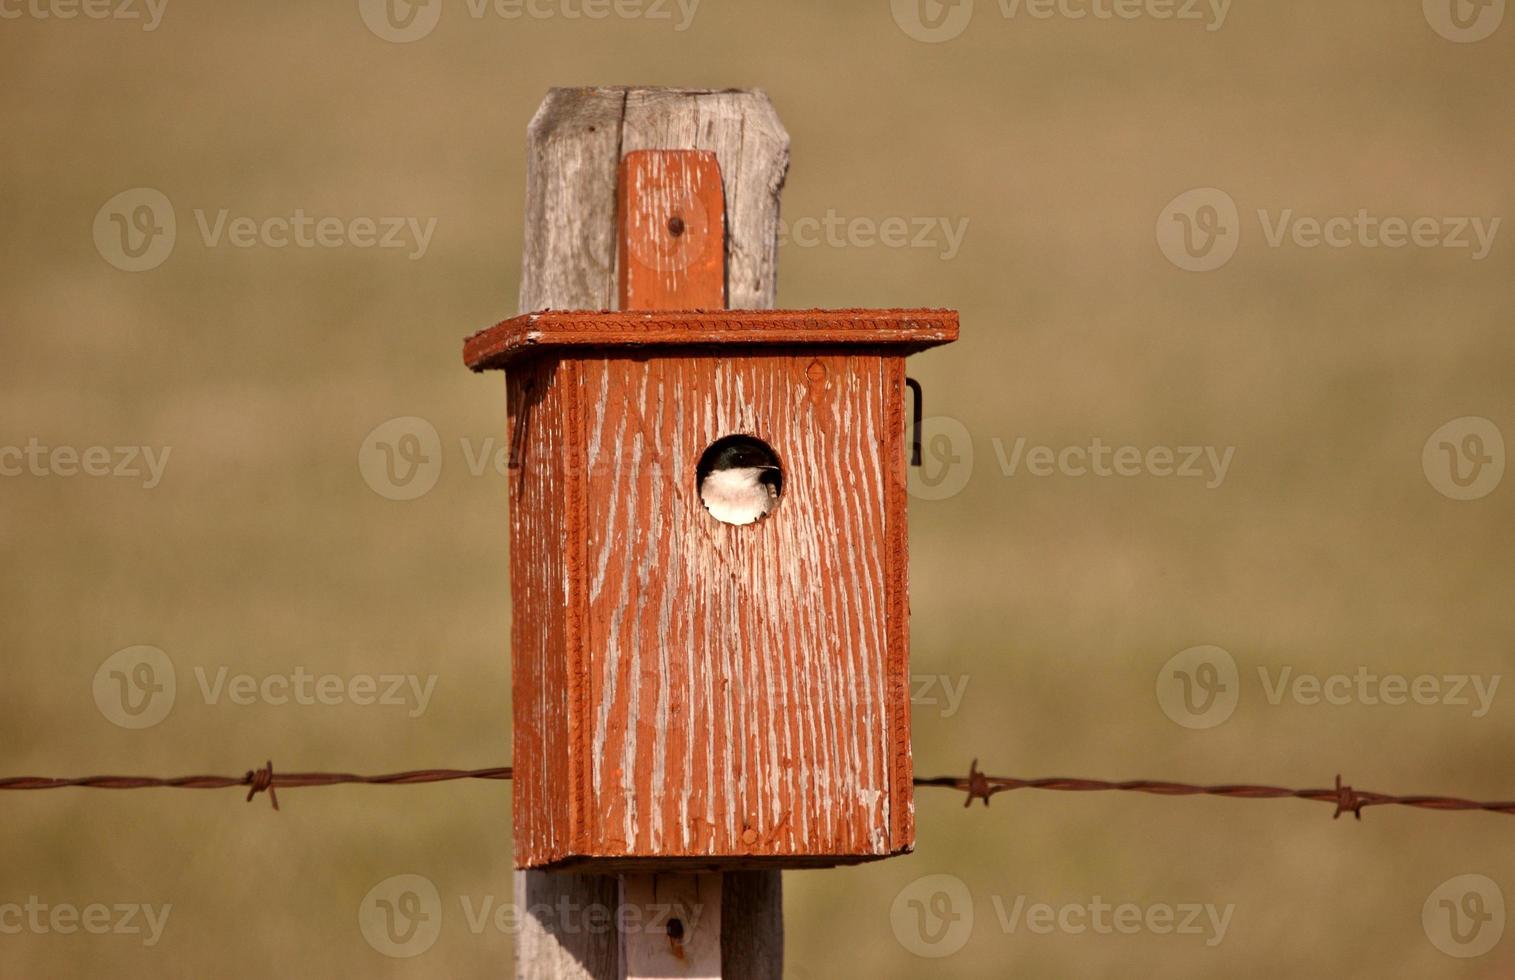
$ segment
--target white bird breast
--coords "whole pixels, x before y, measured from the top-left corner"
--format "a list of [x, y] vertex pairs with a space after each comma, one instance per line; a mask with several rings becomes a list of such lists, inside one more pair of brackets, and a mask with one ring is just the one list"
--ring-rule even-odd
[[776, 501], [772, 489], [760, 480], [763, 471], [757, 468], [735, 468], [712, 471], [706, 476], [700, 487], [701, 498], [708, 511], [719, 520], [734, 525], [750, 524], [770, 512]]

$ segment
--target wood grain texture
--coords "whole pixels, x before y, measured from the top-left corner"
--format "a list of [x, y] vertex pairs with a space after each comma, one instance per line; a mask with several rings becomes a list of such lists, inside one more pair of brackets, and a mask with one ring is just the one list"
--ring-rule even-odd
[[[904, 572], [891, 546], [888, 485], [903, 461], [885, 454], [903, 447], [884, 426], [903, 389], [886, 383], [892, 359], [868, 349], [848, 352], [595, 358], [579, 361], [586, 408], [584, 466], [589, 497], [586, 667], [590, 680], [588, 741], [577, 748], [589, 759], [590, 816], [568, 847], [532, 856], [540, 863], [567, 864], [614, 858], [701, 858], [711, 867], [740, 867], [765, 859], [792, 867], [887, 856], [909, 848], [911, 839], [894, 834], [893, 808], [910, 804], [910, 782], [895, 786], [899, 753], [909, 753], [889, 697], [909, 682], [890, 673], [907, 662], [889, 625]], [[754, 526], [736, 527], [714, 520], [699, 500], [694, 472], [700, 455], [716, 439], [735, 433], [757, 436], [774, 448], [784, 469], [785, 494], [772, 515]]]
[[740, 871], [724, 873], [722, 892], [722, 980], [779, 980], [783, 961], [783, 913], [781, 873], [776, 871]]
[[[623, 149], [708, 149], [716, 152], [724, 177], [728, 233], [728, 302], [742, 308], [770, 308], [775, 302], [779, 194], [788, 165], [788, 137], [764, 93], [602, 89], [556, 89], [548, 95], [529, 127], [525, 230], [519, 309], [524, 312], [548, 309], [607, 309], [615, 301], [615, 188], [617, 168]], [[524, 980], [611, 980], [620, 974], [615, 935], [565, 929], [540, 910], [568, 902], [581, 907], [614, 904], [617, 884], [613, 876], [521, 871], [516, 874], [517, 905], [527, 913], [516, 943], [516, 972]], [[726, 976], [778, 980], [782, 972], [781, 883], [778, 872], [726, 875], [728, 897], [732, 880], [740, 882], [739, 917], [723, 923], [723, 955], [743, 956], [736, 965], [726, 964]], [[729, 896], [725, 916], [734, 915]]]
[[[532, 871], [517, 871], [514, 876], [513, 898], [523, 926], [516, 939], [516, 976], [522, 980], [621, 980], [618, 940], [614, 929], [584, 929], [582, 916], [566, 921], [557, 910], [615, 909], [620, 897], [618, 879], [611, 875]], [[767, 980], [779, 980], [777, 972]]]
[[[708, 980], [722, 977], [722, 947], [721, 943], [723, 876], [719, 874], [647, 874], [620, 876], [622, 907], [637, 910], [636, 928], [621, 931], [620, 953], [624, 980]], [[678, 927], [669, 930], [674, 921]]]
[[[748, 354], [538, 359], [511, 373], [513, 565], [516, 587], [516, 850], [520, 866], [620, 870], [826, 866], [898, 854], [913, 844], [908, 685], [903, 358], [876, 347]], [[721, 524], [703, 510], [695, 480], [696, 464], [707, 445], [733, 432], [754, 435], [772, 445], [785, 469], [785, 493], [773, 515], [751, 528]]]
[[737, 309], [765, 309], [775, 306], [779, 196], [789, 164], [789, 138], [766, 95], [762, 91], [613, 88], [564, 88], [551, 90], [529, 126], [525, 241], [519, 310], [526, 312], [547, 309], [610, 310], [616, 301], [616, 195], [618, 164], [624, 154], [637, 150], [707, 150], [716, 154], [723, 178], [727, 231], [727, 303]]
[[[909, 353], [957, 340], [960, 316], [952, 310], [898, 309], [876, 310], [846, 309], [842, 310], [752, 311], [637, 311], [612, 314], [581, 311], [547, 311], [514, 317], [469, 337], [464, 346], [464, 362], [475, 371], [503, 368], [526, 357], [592, 347], [663, 347], [685, 345], [737, 345], [746, 347], [857, 344], [894, 347], [897, 353]], [[733, 349], [727, 356], [739, 356], [742, 352]]]
[[569, 482], [583, 479], [565, 464], [570, 455], [565, 443], [566, 399], [578, 386], [565, 383], [573, 369], [545, 359], [511, 373], [506, 389], [509, 408], [512, 630], [514, 742], [515, 849], [518, 861], [539, 849], [565, 846], [575, 816], [568, 807], [575, 794], [559, 792], [556, 787], [574, 782], [584, 760], [573, 749], [577, 691], [572, 679], [582, 676], [582, 666], [573, 660], [581, 648], [581, 619], [569, 614], [569, 598], [573, 591], [569, 566], [580, 550], [570, 547], [568, 497], [582, 497], [582, 486], [570, 489]]
[[527, 187], [524, 217], [523, 265], [518, 309], [523, 312], [551, 308], [608, 309], [615, 303], [615, 190], [627, 91], [616, 89], [552, 89], [527, 128]]
[[725, 307], [725, 209], [719, 164], [714, 152], [693, 150], [634, 150], [621, 161], [618, 185], [618, 217], [619, 309], [626, 310], [720, 309]]
[[767, 97], [761, 90], [684, 90], [640, 88], [627, 90], [621, 135], [622, 152], [665, 149], [694, 149], [714, 152], [719, 163], [725, 200], [727, 235], [727, 305], [736, 309], [768, 309], [775, 305], [778, 246], [778, 204], [789, 162], [789, 137]]
[[891, 735], [890, 782], [894, 792], [894, 803], [889, 814], [891, 838], [906, 848], [913, 847], [915, 835], [909, 668], [908, 530], [908, 466], [906, 456], [905, 417], [906, 374], [903, 356], [885, 357], [881, 366], [883, 378], [884, 487], [885, 531], [883, 548], [890, 559], [886, 574], [886, 692], [889, 715], [887, 723]]

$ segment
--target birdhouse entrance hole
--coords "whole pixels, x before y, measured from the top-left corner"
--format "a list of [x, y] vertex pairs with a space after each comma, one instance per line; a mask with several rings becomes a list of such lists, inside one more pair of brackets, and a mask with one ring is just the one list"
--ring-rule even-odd
[[702, 454], [696, 469], [696, 486], [706, 510], [716, 519], [724, 523], [741, 526], [755, 523], [768, 515], [778, 504], [783, 492], [784, 474], [777, 455], [768, 444], [751, 436], [736, 434], [717, 439]]

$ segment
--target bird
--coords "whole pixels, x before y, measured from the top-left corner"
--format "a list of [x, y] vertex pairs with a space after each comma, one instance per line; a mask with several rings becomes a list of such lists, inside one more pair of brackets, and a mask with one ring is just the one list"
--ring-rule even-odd
[[750, 524], [770, 513], [778, 501], [782, 486], [782, 474], [771, 451], [755, 439], [733, 438], [710, 453], [699, 482], [700, 499], [711, 515], [725, 523], [740, 526]]

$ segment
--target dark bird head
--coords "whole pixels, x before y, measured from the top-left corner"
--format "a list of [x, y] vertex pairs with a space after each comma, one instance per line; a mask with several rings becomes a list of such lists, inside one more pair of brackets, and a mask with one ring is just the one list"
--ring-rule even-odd
[[771, 454], [764, 450], [761, 446], [743, 443], [738, 443], [725, 446], [717, 451], [711, 463], [710, 470], [714, 471], [721, 470], [749, 468], [758, 469], [776, 469]]
[[758, 479], [773, 488], [775, 495], [782, 491], [782, 473], [775, 452], [761, 440], [746, 435], [733, 435], [719, 440], [710, 446], [702, 456], [697, 469], [697, 478], [701, 484], [711, 472], [736, 469], [754, 469], [759, 471]]

